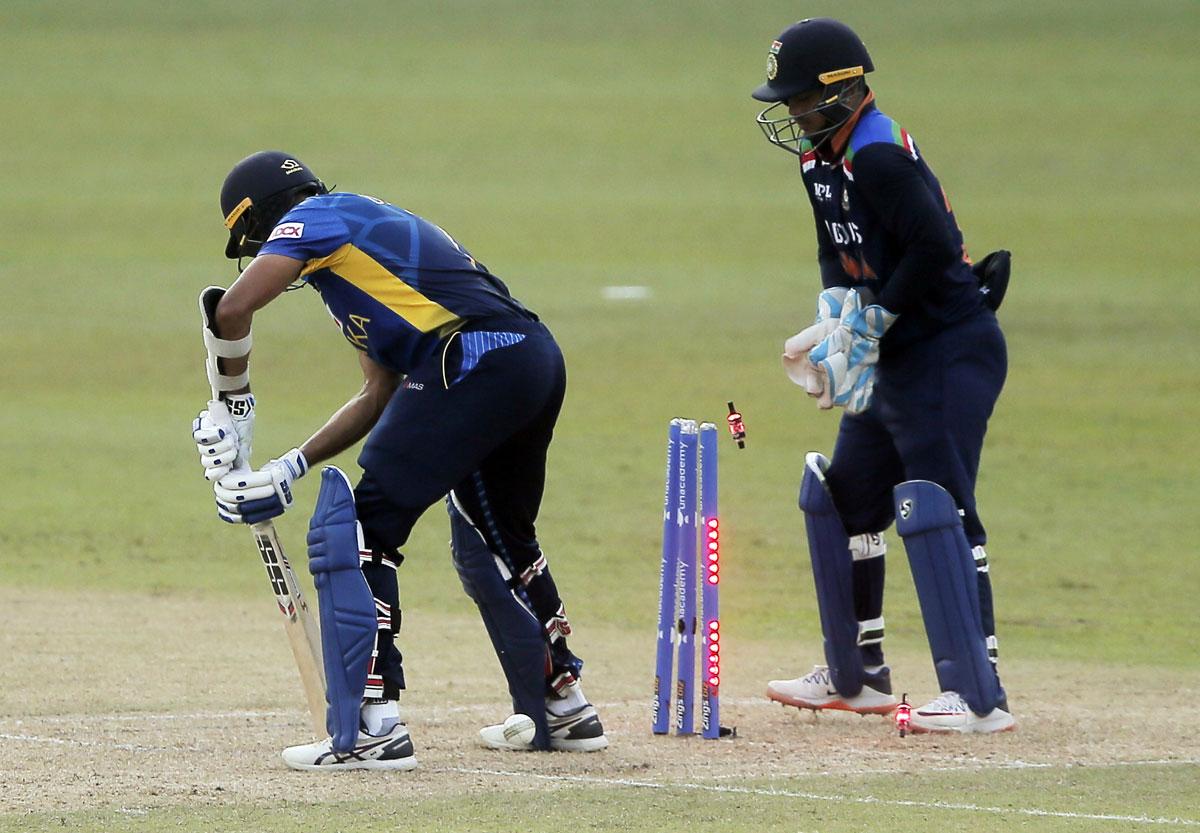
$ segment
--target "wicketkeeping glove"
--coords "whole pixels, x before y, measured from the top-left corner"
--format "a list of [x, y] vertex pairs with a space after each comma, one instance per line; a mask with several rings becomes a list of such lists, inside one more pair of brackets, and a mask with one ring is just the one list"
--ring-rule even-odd
[[292, 485], [308, 471], [308, 464], [302, 452], [294, 448], [256, 471], [235, 471], [219, 479], [214, 486], [218, 515], [227, 522], [253, 524], [268, 520], [282, 514], [294, 501]]
[[858, 292], [852, 289], [845, 297], [838, 326], [809, 352], [809, 361], [823, 373], [827, 381], [827, 396], [822, 396], [820, 407], [845, 406], [849, 413], [860, 413], [869, 407], [873, 395], [874, 379], [874, 365], [878, 362], [880, 340], [898, 317], [877, 304], [864, 305]]
[[804, 387], [809, 396], [822, 396], [826, 388], [822, 372], [807, 359], [808, 352], [830, 334], [838, 325], [844, 300], [849, 290], [843, 287], [834, 287], [820, 292], [817, 301], [817, 312], [814, 324], [785, 341], [782, 360], [786, 374], [796, 384]]

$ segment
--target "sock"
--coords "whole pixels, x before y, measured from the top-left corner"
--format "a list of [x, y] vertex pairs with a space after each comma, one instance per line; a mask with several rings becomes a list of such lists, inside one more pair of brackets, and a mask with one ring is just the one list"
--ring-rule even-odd
[[583, 693], [580, 682], [576, 682], [564, 688], [561, 698], [547, 698], [546, 703], [547, 710], [553, 714], [559, 716], [569, 713], [587, 705], [587, 701]]
[[387, 735], [399, 722], [399, 715], [398, 702], [394, 700], [371, 699], [364, 701], [361, 711], [361, 722], [366, 733], [375, 736]]

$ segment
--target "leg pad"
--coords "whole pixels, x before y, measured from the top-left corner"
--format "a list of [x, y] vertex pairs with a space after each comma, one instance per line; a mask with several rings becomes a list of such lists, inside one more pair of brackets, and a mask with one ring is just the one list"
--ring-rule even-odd
[[358, 735], [360, 710], [378, 626], [375, 601], [360, 568], [361, 529], [356, 518], [353, 492], [346, 475], [334, 466], [322, 470], [320, 491], [307, 538], [310, 570], [317, 591], [324, 665], [327, 684], [327, 725], [334, 751], [344, 753], [354, 748]]
[[964, 532], [960, 514], [950, 494], [934, 482], [916, 480], [900, 484], [894, 491], [897, 529], [905, 544], [941, 690], [957, 692], [977, 715], [988, 715], [1000, 702], [1002, 693], [993, 665], [989, 660], [982, 624], [976, 565]]
[[829, 463], [825, 456], [813, 452], [806, 456], [804, 477], [801, 486], [799, 505], [804, 514], [823, 635], [826, 660], [834, 686], [843, 697], [855, 697], [861, 692], [865, 675], [859, 644], [859, 626], [854, 600], [853, 563], [847, 534], [827, 488], [824, 475]]
[[465, 591], [476, 603], [508, 683], [515, 713], [525, 714], [533, 720], [536, 728], [533, 747], [544, 750], [549, 748], [549, 731], [546, 719], [545, 699], [549, 661], [548, 646], [539, 620], [515, 595], [511, 575], [486, 544], [484, 538], [456, 502], [452, 492], [446, 503], [451, 522], [451, 548], [453, 561]]

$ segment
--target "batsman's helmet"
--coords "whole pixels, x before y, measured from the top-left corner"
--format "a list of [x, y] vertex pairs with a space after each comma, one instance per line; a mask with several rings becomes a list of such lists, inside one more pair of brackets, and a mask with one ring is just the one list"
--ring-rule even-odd
[[[818, 144], [851, 116], [854, 109], [845, 103], [848, 95], [862, 86], [865, 74], [873, 71], [874, 67], [867, 49], [856, 33], [845, 24], [831, 18], [813, 18], [799, 21], [786, 29], [772, 43], [768, 57], [767, 81], [752, 92], [752, 98], [774, 104], [759, 113], [758, 122], [771, 142], [797, 153], [800, 139], [807, 138]], [[795, 96], [820, 90], [826, 93], [812, 111], [824, 115], [829, 126], [818, 134], [805, 137], [792, 116], [771, 118], [768, 113]]]
[[226, 177], [221, 190], [220, 202], [226, 228], [231, 232], [225, 254], [232, 259], [255, 256], [269, 233], [288, 210], [303, 196], [328, 193], [326, 186], [311, 170], [292, 155], [279, 151], [260, 151], [238, 162]]

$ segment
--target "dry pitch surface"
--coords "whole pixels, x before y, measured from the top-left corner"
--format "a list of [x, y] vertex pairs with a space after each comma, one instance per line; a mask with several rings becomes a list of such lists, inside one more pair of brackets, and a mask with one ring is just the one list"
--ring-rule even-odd
[[[405, 617], [411, 690], [402, 702], [422, 766], [414, 773], [355, 773], [327, 776], [289, 772], [277, 756], [282, 746], [309, 740], [299, 690], [284, 637], [266, 598], [259, 603], [109, 594], [74, 595], [0, 588], [0, 642], [4, 685], [0, 699], [0, 739], [10, 754], [0, 798], [0, 815], [104, 809], [137, 815], [152, 808], [274, 803], [282, 796], [305, 803], [376, 799], [379, 779], [402, 779], [406, 796], [438, 798], [483, 790], [549, 790], [565, 784], [654, 788], [669, 784], [688, 790], [855, 801], [835, 795], [838, 776], [1032, 768], [1121, 767], [1166, 762], [1190, 768], [1200, 762], [1200, 726], [1180, 719], [1178, 705], [1200, 695], [1200, 675], [1193, 672], [1155, 680], [1149, 691], [1144, 672], [1040, 667], [1036, 663], [1011, 662], [1005, 676], [1020, 723], [1018, 732], [993, 737], [899, 737], [884, 719], [840, 714], [818, 716], [770, 704], [761, 695], [764, 680], [806, 667], [729, 637], [723, 723], [738, 725], [739, 738], [720, 742], [653, 737], [647, 728], [652, 635], [634, 645], [627, 635], [595, 628], [575, 641], [588, 660], [588, 694], [600, 707], [612, 744], [605, 752], [587, 755], [502, 753], [479, 748], [474, 737], [479, 725], [506, 717], [507, 707], [498, 670], [479, 622], [459, 612]], [[926, 697], [933, 689], [927, 659], [913, 647], [897, 664], [912, 669], [900, 684]], [[991, 807], [980, 812], [1026, 813], [1037, 808]], [[1138, 691], [1136, 699], [1115, 700], [1121, 691]], [[1175, 819], [1173, 824], [1200, 825], [1195, 819]]]

